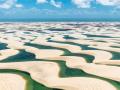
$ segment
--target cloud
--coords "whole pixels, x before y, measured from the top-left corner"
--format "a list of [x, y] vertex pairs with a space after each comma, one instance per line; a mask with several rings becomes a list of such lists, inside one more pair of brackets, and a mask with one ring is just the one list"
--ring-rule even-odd
[[14, 7], [19, 8], [23, 7], [23, 5], [22, 4], [18, 4], [17, 1], [18, 0], [3, 0], [3, 3], [0, 4], [0, 8], [5, 9], [9, 9]]
[[91, 0], [72, 0], [72, 2], [76, 5], [77, 5], [78, 8], [90, 8], [91, 6]]
[[[120, 8], [120, 0], [70, 0], [71, 2], [79, 8], [91, 8], [92, 6], [92, 2], [95, 2], [96, 4], [100, 4], [104, 6], [112, 6], [118, 8]], [[17, 1], [19, 0], [1, 0], [0, 3], [0, 8], [5, 9], [9, 9], [15, 7], [13, 8], [17, 7], [15, 8], [20, 8], [24, 6], [22, 4], [18, 4]], [[61, 8], [64, 3], [60, 2], [60, 0], [59, 1], [57, 0], [37, 0], [35, 1], [39, 4], [45, 4], [43, 3], [53, 5], [54, 7]]]
[[0, 4], [0, 8], [7, 9], [11, 8], [16, 2], [16, 0], [6, 0], [4, 3]]
[[37, 0], [37, 3], [40, 4], [44, 4], [45, 3], [50, 4], [58, 8], [61, 8], [62, 7], [62, 3], [60, 2], [58, 2], [54, 0], [48, 0], [50, 1], [46, 0]]
[[51, 0], [50, 3], [52, 5], [58, 8], [61, 8], [62, 7], [62, 3], [60, 2], [56, 2], [55, 0]]
[[24, 7], [23, 6], [22, 4], [16, 4], [15, 7], [20, 8]]
[[46, 0], [37, 0], [37, 3], [46, 3], [48, 1]]
[[103, 5], [112, 6], [116, 6], [120, 5], [120, 0], [97, 0], [95, 1]]
[[73, 4], [77, 5], [78, 8], [90, 8], [92, 6], [91, 3], [91, 2], [95, 2], [100, 4], [104, 6], [109, 6], [120, 7], [120, 0], [72, 0]]

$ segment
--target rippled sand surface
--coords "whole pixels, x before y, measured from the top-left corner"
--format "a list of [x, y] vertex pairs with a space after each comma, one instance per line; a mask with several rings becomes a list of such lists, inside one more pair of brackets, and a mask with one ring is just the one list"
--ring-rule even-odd
[[82, 23], [73, 22], [65, 23], [64, 22], [58, 23], [49, 23], [0, 23], [0, 90], [120, 90], [120, 23], [94, 23], [96, 22]]

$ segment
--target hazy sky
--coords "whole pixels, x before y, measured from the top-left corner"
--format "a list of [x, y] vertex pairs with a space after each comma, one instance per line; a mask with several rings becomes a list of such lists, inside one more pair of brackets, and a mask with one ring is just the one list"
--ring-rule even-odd
[[105, 19], [110, 20], [116, 20], [120, 19], [120, 0], [0, 0], [0, 17], [1, 21], [3, 19], [51, 19], [49, 18], [54, 19], [58, 18], [69, 19], [88, 19], [97, 19], [101, 20]]

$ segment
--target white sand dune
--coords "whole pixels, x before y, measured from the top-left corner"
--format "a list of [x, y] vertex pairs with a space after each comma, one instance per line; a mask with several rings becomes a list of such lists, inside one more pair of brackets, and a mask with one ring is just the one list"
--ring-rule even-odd
[[14, 55], [18, 54], [20, 52], [18, 50], [10, 49], [6, 49], [4, 50], [0, 50], [0, 60], [2, 60]]
[[[117, 25], [120, 23], [68, 23], [64, 23], [60, 22], [62, 23], [16, 23], [4, 24], [0, 24], [0, 28], [4, 29], [0, 31], [0, 43], [4, 43], [8, 44], [7, 47], [11, 49], [1, 50], [0, 53], [0, 60], [2, 60], [15, 55], [19, 53], [19, 50], [24, 50], [27, 52], [33, 53], [36, 57], [34, 58], [39, 59], [47, 60], [48, 61], [38, 61], [18, 62], [4, 63], [0, 63], [0, 69], [14, 69], [27, 72], [30, 73], [31, 77], [36, 81], [43, 84], [48, 87], [51, 88], [56, 88], [68, 90], [117, 90], [116, 86], [105, 80], [104, 79], [80, 76], [78, 77], [60, 77], [60, 71], [61, 67], [56, 63], [55, 62], [51, 62], [48, 60], [53, 60], [58, 61], [58, 60], [65, 61], [66, 66], [70, 68], [80, 69], [89, 74], [97, 76], [104, 78], [109, 79], [114, 82], [115, 81], [116, 81], [120, 82], [120, 67], [116, 65], [120, 65], [119, 57], [118, 56], [118, 60], [111, 60], [112, 56], [114, 55], [110, 52], [115, 52], [119, 53], [120, 51], [120, 36], [119, 29]], [[23, 77], [15, 74], [9, 73], [0, 73], [0, 90], [25, 90], [25, 88], [26, 82]], [[78, 56], [61, 56], [65, 53], [64, 52], [63, 50], [53, 49], [38, 49], [37, 47], [27, 46], [26, 47], [25, 43], [30, 43], [47, 46], [53, 46], [51, 47], [66, 49], [73, 53], [79, 53], [94, 56], [94, 59], [92, 63], [88, 63], [86, 59], [82, 57]], [[48, 42], [48, 38], [54, 41], [65, 42], [71, 42], [77, 44], [88, 45], [88, 49], [89, 49], [89, 47], [95, 48], [100, 50], [82, 50], [82, 47], [76, 45], [70, 44], [52, 42]], [[69, 38], [65, 39], [65, 35], [72, 37], [77, 39], [75, 39]], [[52, 30], [52, 28], [53, 28], [57, 30]], [[62, 29], [60, 31], [56, 29]], [[64, 29], [69, 29], [65, 31]], [[87, 36], [87, 35], [91, 35], [92, 36]], [[116, 47], [111, 47], [111, 46], [115, 46]], [[74, 71], [73, 69], [73, 73], [75, 74]], [[22, 27], [23, 29], [20, 28]], [[111, 66], [114, 65], [116, 66]]]
[[[109, 46], [109, 44], [103, 45], [105, 47], [105, 49], [102, 48], [103, 50], [81, 50], [81, 52], [80, 53], [91, 55], [95, 57], [95, 59], [93, 60], [93, 63], [99, 63], [99, 64], [102, 64], [101, 62], [105, 62], [106, 61], [109, 64], [109, 60], [111, 60], [112, 57], [112, 53], [108, 52], [108, 51], [112, 51], [110, 49], [107, 49], [107, 48], [111, 48], [111, 47], [108, 47], [106, 48], [105, 46], [108, 45]], [[116, 50], [115, 50], [117, 53], [120, 50], [116, 48]], [[61, 39], [59, 41], [64, 41]], [[108, 50], [108, 51], [103, 51], [103, 50]], [[101, 45], [101, 42], [100, 42], [100, 45]], [[76, 45], [73, 45], [73, 46], [76, 46]], [[68, 40], [67, 42], [69, 42]], [[52, 45], [54, 47], [54, 45]], [[51, 42], [48, 42], [51, 43]], [[98, 46], [101, 47], [101, 46]], [[117, 62], [117, 61], [114, 61]], [[113, 51], [115, 51], [113, 50]], [[85, 40], [86, 41], [86, 40]], [[76, 42], [75, 42], [76, 43]], [[61, 43], [60, 44], [61, 44]], [[78, 43], [79, 44], [79, 43]], [[67, 45], [67, 44], [66, 44]], [[69, 45], [69, 44], [68, 44]], [[89, 46], [90, 47], [90, 46]], [[112, 48], [113, 49], [113, 48]], [[119, 62], [119, 61], [118, 62]]]
[[116, 52], [120, 52], [120, 49], [118, 48], [109, 47], [103, 46], [99, 45], [101, 46], [88, 46], [91, 47], [104, 50]]
[[[75, 68], [80, 69], [86, 72], [87, 73], [91, 74], [105, 78], [110, 79], [117, 81], [119, 81], [120, 83], [120, 79], [119, 75], [120, 77], [120, 73], [117, 72], [120, 70], [120, 68], [119, 67], [111, 66], [101, 65], [91, 64], [93, 63], [90, 64], [86, 63], [86, 62], [83, 58], [74, 56], [58, 56], [60, 57], [48, 58], [46, 57], [47, 60], [61, 60], [66, 61], [66, 65], [71, 68]], [[114, 70], [114, 74], [113, 72]]]
[[[66, 42], [71, 42], [79, 44], [89, 45], [89, 47], [92, 47], [98, 49], [106, 50], [111, 51], [120, 52], [120, 50], [118, 47], [117, 49], [109, 46], [115, 46], [113, 45], [118, 46], [120, 45], [118, 44], [117, 44], [113, 42], [114, 43], [108, 42], [96, 42], [92, 40], [88, 40], [82, 39], [84, 40], [66, 40]], [[64, 39], [59, 39], [54, 41], [65, 41], [65, 39], [63, 40]]]
[[15, 74], [6, 73], [2, 73], [2, 75], [0, 72], [0, 90], [25, 90], [26, 88], [26, 81], [22, 76]]
[[[14, 40], [10, 39], [6, 40], [7, 39], [0, 39], [0, 42], [8, 44], [7, 47], [13, 49], [23, 49], [24, 43], [13, 39]], [[15, 37], [14, 36], [14, 38], [15, 38]]]
[[103, 61], [107, 61], [111, 60], [112, 56], [112, 53], [106, 51], [96, 50], [83, 50], [82, 53], [85, 54], [86, 54], [94, 56], [94, 58], [93, 63], [102, 62]]
[[108, 61], [96, 62], [94, 63], [99, 64], [113, 65], [117, 65], [120, 66], [120, 60], [108, 60]]
[[113, 66], [103, 65], [98, 65], [94, 64], [90, 63], [92, 64], [82, 63], [73, 67], [76, 68], [77, 68], [82, 70], [87, 73], [98, 76], [106, 78], [120, 82], [120, 73], [118, 72], [120, 69], [120, 67]]
[[72, 52], [74, 53], [78, 53], [81, 52], [81, 48], [78, 46], [71, 45], [58, 43], [52, 42], [47, 42], [46, 40], [42, 39], [40, 38], [42, 37], [39, 37], [32, 42], [33, 43], [34, 43], [42, 45], [51, 46], [59, 48], [67, 49]]
[[0, 63], [0, 69], [15, 69], [23, 71], [29, 72], [32, 78], [38, 82], [43, 84], [49, 87], [54, 88], [58, 88], [68, 90], [109, 90], [107, 89], [112, 90], [116, 90], [116, 89], [113, 85], [106, 81], [98, 79], [93, 78], [81, 77], [77, 77], [61, 78], [59, 76], [59, 71], [60, 71], [59, 67], [56, 63], [48, 62], [38, 61], [40, 62], [24, 62], [8, 63]]
[[[77, 53], [79, 53], [91, 55], [92, 55], [96, 58], [92, 61], [95, 63], [104, 61], [109, 60], [112, 58], [112, 54], [110, 52], [98, 50], [81, 50], [81, 51]], [[50, 42], [49, 43], [50, 46], [55, 47], [55, 45], [53, 44], [58, 44], [60, 43]], [[76, 47], [76, 45], [72, 45], [72, 48], [74, 48]], [[62, 48], [63, 46], [59, 46], [59, 48]], [[70, 45], [68, 44], [67, 44], [65, 45]], [[70, 49], [66, 48], [67, 49], [69, 50]], [[46, 45], [45, 43], [44, 45]], [[38, 43], [37, 42], [37, 44], [38, 44]], [[61, 45], [61, 42], [60, 44]], [[76, 49], [74, 49], [74, 50], [75, 50]], [[104, 53], [104, 54], [103, 55], [103, 53]]]
[[47, 58], [60, 56], [64, 54], [64, 52], [60, 50], [51, 49], [53, 50], [47, 49], [38, 49], [34, 47], [26, 46], [22, 47], [28, 52], [34, 53], [36, 55], [36, 59], [42, 59]]

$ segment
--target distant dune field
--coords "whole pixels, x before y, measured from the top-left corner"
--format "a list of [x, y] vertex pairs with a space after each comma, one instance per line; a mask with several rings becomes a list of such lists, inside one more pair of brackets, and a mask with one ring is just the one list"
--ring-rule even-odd
[[80, 23], [76, 22], [46, 23], [41, 23], [0, 23], [0, 90], [120, 90], [120, 23], [108, 23], [100, 22], [102, 23], [91, 22], [87, 23], [83, 22]]

